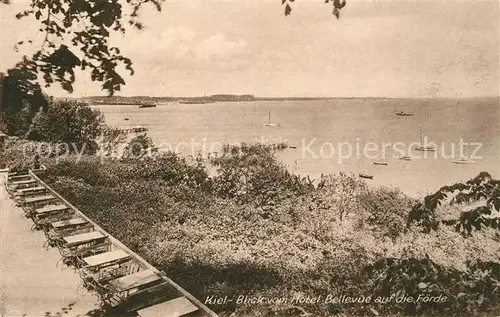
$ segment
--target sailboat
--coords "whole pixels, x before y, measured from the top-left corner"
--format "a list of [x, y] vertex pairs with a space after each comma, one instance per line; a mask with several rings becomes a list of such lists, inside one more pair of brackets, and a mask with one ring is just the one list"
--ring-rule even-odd
[[[357, 157], [356, 161], [357, 173], [359, 178], [368, 179], [373, 179], [374, 176], [370, 174], [364, 173], [359, 171], [359, 157]], [[364, 149], [364, 144], [362, 148]]]
[[387, 166], [388, 164], [385, 158], [385, 155], [380, 156], [380, 154], [377, 159], [373, 162], [374, 165], [378, 165]]
[[424, 144], [423, 140], [422, 131], [422, 126], [420, 126], [420, 145], [418, 145], [415, 149], [419, 151], [436, 151], [436, 149], [434, 146], [430, 145], [428, 145]]
[[271, 122], [271, 110], [269, 110], [268, 119], [268, 123], [264, 124], [266, 125], [264, 126], [273, 127], [279, 126], [279, 123]]
[[[466, 148], [466, 153], [461, 158], [452, 160], [452, 163], [457, 164], [474, 164], [477, 162], [467, 158], [469, 157], [468, 150], [468, 144]], [[456, 111], [456, 115], [457, 119], [456, 122], [458, 122], [458, 117], [459, 119], [458, 112], [458, 102], [457, 104]]]

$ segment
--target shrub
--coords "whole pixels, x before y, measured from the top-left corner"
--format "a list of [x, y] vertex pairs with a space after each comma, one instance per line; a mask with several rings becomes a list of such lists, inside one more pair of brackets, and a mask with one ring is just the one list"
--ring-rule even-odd
[[216, 158], [212, 159], [212, 164], [217, 167], [217, 175], [214, 179], [215, 190], [220, 197], [232, 199], [244, 204], [251, 202], [259, 206], [265, 206], [274, 205], [294, 195], [306, 193], [314, 188], [313, 181], [290, 174], [282, 163], [277, 160], [273, 153], [272, 146], [261, 144], [249, 145], [242, 142], [241, 146], [232, 145], [234, 146], [225, 145], [220, 156]]
[[[413, 221], [407, 227], [407, 218], [417, 209], [412, 207], [416, 202], [398, 191], [385, 188], [369, 188], [352, 175], [323, 176], [317, 188], [306, 182], [296, 182], [292, 175], [286, 174], [266, 147], [227, 147], [224, 155], [217, 162], [221, 173], [212, 180], [208, 176], [203, 162], [200, 158], [193, 164], [170, 152], [150, 158], [98, 162], [97, 158], [82, 162], [64, 162], [50, 167], [42, 177], [99, 224], [195, 295], [202, 299], [208, 294], [221, 296], [242, 294], [292, 298], [298, 294], [307, 295], [394, 296], [445, 295], [449, 297], [445, 303], [417, 303], [401, 302], [362, 304], [280, 304], [212, 306], [225, 314], [271, 316], [312, 314], [317, 316], [336, 315], [449, 315], [491, 313], [499, 301], [498, 267], [500, 250], [496, 229], [487, 226], [467, 237], [450, 226], [441, 225], [425, 234]], [[460, 204], [453, 203], [450, 195], [430, 213], [437, 219], [445, 219], [440, 209], [446, 206], [449, 217], [461, 214]], [[256, 188], [271, 189], [270, 180], [280, 180], [273, 192], [260, 197]], [[490, 200], [480, 200], [494, 207], [495, 191], [491, 190]], [[421, 204], [429, 206], [435, 203], [426, 198]], [[245, 183], [236, 176], [248, 175]], [[474, 182], [471, 186], [482, 186], [483, 182]], [[244, 189], [243, 194], [234, 189]]]
[[69, 145], [69, 151], [82, 152], [86, 154], [95, 154], [98, 148], [97, 139], [101, 134], [104, 122], [104, 118], [100, 111], [93, 109], [85, 103], [77, 101], [70, 101], [67, 100], [50, 103], [46, 110], [40, 111], [35, 117], [27, 135], [28, 140], [51, 142], [52, 143], [63, 143]]

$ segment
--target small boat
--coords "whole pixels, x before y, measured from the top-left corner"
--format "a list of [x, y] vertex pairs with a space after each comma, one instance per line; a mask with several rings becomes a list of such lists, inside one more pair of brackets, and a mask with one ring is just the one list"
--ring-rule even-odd
[[357, 175], [361, 178], [368, 179], [373, 179], [373, 175], [363, 174], [365, 173], [360, 173]]
[[418, 151], [429, 151], [433, 152], [437, 150], [436, 149], [434, 146], [426, 145], [420, 145], [414, 148]]
[[[466, 153], [460, 153], [460, 157], [461, 158], [452, 160], [452, 163], [457, 164], [474, 164], [477, 162], [468, 158], [469, 156], [469, 150], [468, 146], [464, 148], [465, 152]], [[456, 107], [456, 115], [457, 121], [458, 121], [460, 117], [459, 112], [459, 102], [457, 102]], [[457, 132], [458, 134], [462, 133], [460, 127], [458, 127], [458, 131]]]
[[409, 161], [412, 159], [408, 156], [402, 156], [397, 159], [401, 160]]
[[397, 114], [395, 115], [400, 116], [412, 116], [415, 114], [408, 113], [401, 111], [395, 113]]
[[265, 126], [270, 127], [275, 127], [279, 126], [279, 123], [271, 122], [271, 112], [269, 109], [268, 119], [268, 123], [265, 124]]
[[424, 141], [422, 131], [422, 126], [420, 126], [420, 145], [419, 145], [414, 148], [418, 151], [424, 151], [424, 152], [429, 151], [433, 152], [438, 150], [432, 145], [428, 145], [424, 144], [423, 139]]
[[130, 119], [127, 117], [123, 119], [126, 121], [128, 121]]
[[455, 164], [475, 164], [476, 162], [467, 158], [460, 158], [462, 159], [453, 160], [452, 162]]
[[388, 163], [384, 161], [374, 161], [373, 164], [376, 165], [386, 165], [384, 166], [388, 165]]
[[139, 105], [139, 108], [152, 108], [156, 107], [156, 104], [152, 103], [143, 103]]

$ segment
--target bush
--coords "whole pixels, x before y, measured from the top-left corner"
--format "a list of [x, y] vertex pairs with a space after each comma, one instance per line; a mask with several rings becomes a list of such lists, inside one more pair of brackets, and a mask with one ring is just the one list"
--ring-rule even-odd
[[26, 171], [34, 168], [36, 154], [41, 158], [41, 164], [45, 165], [54, 157], [57, 155], [58, 144], [43, 143], [30, 141], [16, 138], [17, 137], [9, 137], [2, 148], [0, 148], [0, 168], [10, 168], [11, 171]]
[[77, 152], [87, 154], [94, 154], [98, 149], [97, 139], [101, 134], [103, 128], [104, 118], [100, 111], [91, 108], [85, 103], [77, 101], [66, 101], [53, 102], [48, 105], [47, 109], [39, 112], [34, 119], [27, 136], [28, 140], [56, 143], [63, 143], [69, 145], [69, 152]]
[[[319, 316], [336, 315], [363, 316], [376, 314], [393, 315], [449, 315], [491, 313], [499, 301], [499, 246], [495, 229], [487, 227], [468, 237], [443, 224], [425, 234], [417, 223], [406, 224], [415, 207], [416, 202], [396, 190], [384, 188], [369, 188], [354, 176], [345, 174], [324, 176], [316, 188], [306, 181], [301, 182], [285, 172], [267, 148], [244, 145], [240, 147], [227, 147], [223, 156], [215, 161], [221, 173], [213, 179], [208, 178], [205, 166], [200, 158], [193, 164], [170, 152], [150, 158], [98, 162], [97, 158], [82, 162], [64, 162], [50, 167], [43, 177], [57, 190], [99, 224], [195, 295], [202, 299], [208, 294], [221, 296], [241, 294], [291, 298], [298, 294], [316, 296], [389, 296], [447, 295], [446, 303], [417, 303], [401, 302], [361, 304], [277, 304], [212, 306], [215, 310], [237, 315], [298, 316], [308, 313]], [[273, 192], [260, 197], [257, 188], [272, 190], [271, 180], [280, 180]], [[437, 220], [444, 217], [438, 205], [433, 213]], [[447, 210], [454, 218], [459, 209]], [[248, 176], [245, 183], [238, 178], [242, 175]], [[433, 204], [427, 197], [421, 204]]]
[[124, 159], [131, 158], [139, 158], [146, 154], [150, 151], [149, 155], [150, 154], [155, 151], [154, 147], [154, 143], [151, 138], [146, 135], [140, 135], [133, 138], [127, 145], [124, 150], [123, 157]]
[[232, 199], [244, 204], [252, 202], [258, 206], [272, 206], [294, 195], [306, 193], [314, 188], [313, 181], [290, 174], [283, 164], [277, 160], [273, 153], [272, 146], [261, 144], [249, 145], [242, 142], [241, 146], [232, 145], [234, 146], [225, 145], [220, 156], [216, 158], [212, 159], [212, 164], [217, 167], [217, 175], [214, 179], [214, 186], [217, 193], [220, 197]]

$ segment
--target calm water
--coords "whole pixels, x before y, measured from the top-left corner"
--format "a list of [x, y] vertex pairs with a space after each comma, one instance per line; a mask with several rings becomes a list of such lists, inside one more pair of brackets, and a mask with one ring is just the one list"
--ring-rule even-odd
[[[341, 171], [369, 173], [375, 177], [369, 183], [397, 187], [412, 196], [421, 196], [446, 184], [468, 179], [484, 170], [500, 178], [500, 107], [497, 99], [439, 100], [420, 100], [382, 99], [374, 100], [352, 99], [338, 99], [315, 101], [269, 101], [230, 103], [218, 103], [198, 105], [172, 104], [160, 104], [155, 108], [140, 109], [136, 106], [99, 106], [109, 124], [123, 128], [140, 125], [149, 128], [148, 135], [158, 144], [186, 154], [195, 154], [199, 150], [206, 152], [217, 152], [222, 143], [254, 142], [260, 140], [271, 142], [283, 140], [288, 144], [297, 148], [279, 152], [278, 156], [293, 172], [317, 178], [323, 173], [327, 174]], [[438, 145], [437, 159], [430, 151], [428, 156], [405, 161], [396, 158], [402, 154], [394, 150], [393, 143], [402, 142], [398, 149], [408, 149], [413, 142], [420, 142], [420, 129], [424, 137]], [[453, 146], [458, 159], [460, 138], [469, 143], [480, 143], [481, 147], [475, 155], [483, 158], [475, 159], [476, 164], [465, 165], [452, 163], [450, 157]], [[339, 162], [339, 143], [351, 143], [353, 155]], [[367, 158], [361, 154], [358, 160], [355, 147], [376, 146], [380, 149], [367, 153], [374, 158]], [[389, 144], [385, 152], [387, 166], [373, 165], [378, 152], [381, 156], [383, 143]], [[416, 114], [411, 117], [399, 117], [394, 114], [400, 110]], [[271, 110], [271, 121], [280, 123], [278, 127], [265, 127]], [[469, 146], [468, 155], [472, 155], [476, 146]], [[341, 153], [348, 154], [347, 145], [343, 145]], [[423, 156], [423, 152], [412, 151], [412, 154]]]

